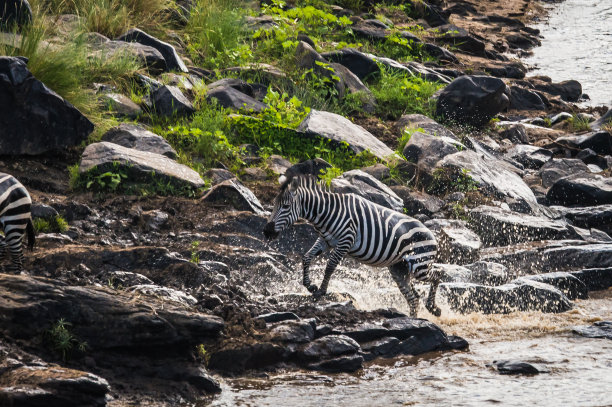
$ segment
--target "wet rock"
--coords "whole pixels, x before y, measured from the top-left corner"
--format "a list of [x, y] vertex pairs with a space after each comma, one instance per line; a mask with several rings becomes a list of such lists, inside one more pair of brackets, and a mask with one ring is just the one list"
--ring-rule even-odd
[[591, 129], [595, 130], [599, 130], [604, 126], [607, 124], [612, 123], [612, 108], [611, 108], [604, 114], [598, 119], [594, 121], [589, 125]]
[[491, 286], [497, 286], [505, 284], [510, 281], [510, 277], [506, 267], [500, 264], [491, 262], [478, 262], [463, 266], [448, 264], [439, 264], [435, 265], [442, 270], [442, 282], [469, 283]]
[[589, 133], [582, 135], [573, 135], [557, 138], [552, 145], [562, 147], [575, 154], [575, 152], [579, 150], [590, 149], [597, 154], [604, 155], [608, 155], [612, 154], [612, 134], [607, 131], [598, 131], [596, 132]]
[[98, 274], [98, 279], [110, 286], [117, 287], [128, 287], [140, 285], [150, 285], [154, 284], [152, 280], [142, 274], [130, 272], [122, 271], [106, 271]]
[[588, 148], [581, 151], [576, 155], [576, 159], [583, 161], [590, 168], [592, 172], [599, 172], [592, 170], [590, 164], [595, 165], [602, 169], [605, 169], [609, 167], [607, 159], [599, 155], [594, 151]]
[[207, 372], [205, 368], [201, 366], [197, 366], [187, 370], [188, 371], [181, 370], [175, 380], [180, 381], [186, 381], [192, 385], [197, 389], [207, 393], [220, 393], [222, 389], [218, 381]]
[[488, 123], [491, 118], [508, 107], [509, 101], [505, 93], [506, 89], [506, 85], [502, 80], [486, 76], [463, 76], [456, 79], [440, 92], [437, 103], [436, 115], [461, 123], [476, 126], [480, 126]]
[[314, 360], [327, 359], [347, 354], [353, 354], [361, 350], [359, 344], [353, 339], [347, 336], [341, 335], [329, 335], [315, 340], [304, 347], [299, 353], [299, 357], [305, 360]]
[[264, 321], [267, 323], [281, 322], [291, 320], [298, 320], [300, 319], [295, 313], [291, 312], [273, 312], [271, 313], [263, 314], [256, 317], [255, 319], [259, 319]]
[[524, 88], [513, 84], [510, 88], [510, 101], [509, 108], [516, 110], [546, 110], [546, 104], [538, 93]]
[[102, 377], [89, 373], [73, 369], [52, 365], [48, 365], [40, 360], [29, 365], [6, 366], [6, 359], [0, 366], [0, 383], [6, 383], [0, 389], [0, 404], [7, 406], [18, 406], [73, 407], [86, 406], [101, 407], [106, 405], [106, 397], [110, 390], [109, 383]]
[[564, 221], [554, 220], [549, 219], [543, 216], [535, 216], [514, 212], [497, 207], [487, 206], [480, 206], [471, 210], [469, 214], [471, 223], [485, 245], [494, 246], [500, 246], [522, 242], [537, 240], [556, 239], [558, 240], [576, 237], [575, 234], [569, 229]]
[[531, 145], [523, 144], [513, 146], [505, 155], [506, 158], [511, 159], [521, 164], [526, 168], [538, 170], [545, 164], [552, 159], [552, 151]]
[[5, 0], [0, 7], [0, 28], [10, 28], [14, 25], [21, 27], [31, 22], [32, 20], [32, 10], [27, 0]]
[[162, 155], [123, 147], [113, 143], [105, 142], [100, 142], [88, 145], [83, 153], [79, 167], [79, 172], [84, 173], [94, 168], [100, 172], [116, 170], [115, 165], [127, 173], [129, 181], [149, 181], [151, 176], [170, 182], [179, 187], [201, 188], [205, 184], [197, 172]]
[[527, 70], [525, 66], [520, 63], [494, 63], [483, 67], [483, 70], [491, 75], [500, 78], [523, 79]]
[[465, 150], [445, 157], [438, 163], [436, 167], [449, 169], [455, 173], [463, 173], [464, 169], [469, 170], [468, 175], [478, 184], [480, 192], [486, 195], [505, 200], [512, 203], [517, 202], [523, 207], [526, 212], [531, 211], [538, 212], [538, 205], [535, 196], [527, 184], [513, 171], [517, 170], [509, 164], [491, 157], [486, 157], [473, 151]]
[[238, 110], [242, 110], [260, 112], [266, 109], [267, 105], [240, 91], [230, 86], [215, 86], [207, 92], [206, 97], [209, 101], [215, 99], [222, 107]]
[[562, 206], [552, 206], [551, 208], [561, 214], [574, 225], [583, 228], [597, 228], [607, 233], [612, 233], [612, 205], [608, 204], [609, 205], [604, 205], [585, 207], [576, 207], [570, 208]]
[[344, 173], [342, 176], [332, 180], [332, 187], [335, 192], [344, 193], [353, 193], [373, 202], [391, 209], [402, 212], [403, 202], [391, 189], [370, 175], [360, 170], [352, 170]]
[[184, 72], [188, 72], [187, 68], [173, 46], [150, 35], [137, 28], [132, 28], [117, 39], [118, 41], [131, 42], [135, 42], [152, 47], [159, 51], [165, 60], [168, 71], [169, 70]]
[[389, 335], [388, 329], [380, 325], [375, 324], [371, 323], [364, 323], [356, 326], [347, 327], [340, 329], [341, 334], [345, 336], [349, 337], [358, 342], [369, 342]]
[[550, 273], [546, 273], [534, 275], [523, 276], [513, 282], [519, 283], [524, 280], [530, 280], [548, 284], [557, 288], [565, 294], [570, 300], [578, 299], [584, 299], [588, 298], [588, 293], [587, 286], [579, 279], [573, 275], [565, 272], [554, 272]]
[[290, 321], [286, 322], [282, 322], [276, 325], [271, 329], [270, 334], [272, 341], [282, 342], [305, 343], [312, 341], [314, 338], [314, 326], [308, 321]]
[[196, 112], [191, 103], [183, 94], [178, 87], [172, 86], [163, 86], [151, 93], [151, 98], [155, 112], [165, 117], [182, 116], [188, 116]]
[[444, 206], [444, 201], [434, 196], [429, 195], [423, 192], [413, 191], [409, 188], [404, 186], [390, 186], [391, 190], [404, 202], [404, 209], [408, 215], [413, 216], [420, 214], [431, 216], [435, 213], [439, 212]]
[[114, 93], [103, 93], [100, 97], [101, 102], [104, 106], [106, 108], [110, 109], [115, 115], [120, 116], [124, 116], [133, 119], [135, 119], [142, 114], [142, 109], [128, 97], [124, 95], [118, 93]]
[[253, 193], [241, 183], [237, 180], [226, 180], [216, 185], [207, 192], [201, 199], [202, 202], [207, 202], [214, 205], [228, 205], [238, 210], [249, 211], [259, 214], [263, 214], [264, 212], [262, 205]]
[[421, 170], [427, 173], [432, 171], [438, 161], [448, 155], [456, 153], [465, 148], [463, 144], [456, 140], [445, 136], [438, 136], [416, 131], [411, 136], [403, 151], [403, 154], [407, 161], [413, 162], [417, 164]]
[[468, 228], [458, 222], [454, 222], [444, 226], [435, 234], [438, 241], [438, 261], [455, 264], [467, 264], [478, 260], [479, 251], [482, 246], [482, 242], [478, 235]]
[[255, 369], [273, 365], [288, 359], [291, 354], [283, 345], [264, 342], [255, 344], [235, 347], [228, 347], [211, 354], [208, 365], [209, 368], [214, 370], [231, 373], [240, 373], [248, 369]]
[[376, 358], [377, 357], [392, 357], [397, 355], [397, 350], [400, 340], [394, 337], [387, 336], [373, 341], [365, 342], [361, 344], [361, 348], [363, 351], [365, 360], [368, 361]]
[[328, 112], [312, 110], [300, 125], [297, 130], [311, 137], [319, 137], [331, 140], [336, 143], [346, 142], [350, 150], [357, 154], [365, 150], [368, 150], [379, 158], [384, 160], [391, 156], [395, 155], [392, 150], [374, 136], [361, 127], [355, 124], [342, 116]]
[[164, 155], [174, 160], [177, 156], [176, 152], [164, 138], [155, 134], [136, 124], [123, 123], [118, 126], [110, 129], [102, 136], [102, 140], [120, 145], [129, 148]]
[[436, 27], [437, 32], [442, 35], [436, 36], [436, 40], [452, 46], [456, 47], [460, 50], [472, 55], [481, 56], [485, 56], [485, 44], [480, 40], [472, 36], [464, 29], [452, 24], [447, 24]]
[[569, 176], [558, 180], [552, 185], [547, 194], [547, 199], [550, 203], [565, 206], [575, 205], [582, 206], [590, 206], [608, 204], [612, 204], [612, 178], [593, 174], [582, 173]]
[[517, 284], [516, 282], [494, 287], [465, 283], [444, 283], [440, 285], [440, 293], [446, 300], [453, 311], [463, 313], [480, 312], [486, 314], [499, 313], [503, 314], [518, 311], [537, 311], [549, 313], [555, 313], [564, 312], [572, 308], [570, 300], [559, 290], [549, 285], [538, 282], [525, 280]]
[[607, 289], [612, 286], [612, 266], [607, 268], [595, 268], [585, 269], [578, 271], [573, 271], [569, 273], [574, 276], [584, 283], [588, 291], [597, 290], [603, 290]]
[[548, 373], [547, 370], [537, 365], [527, 362], [515, 360], [504, 360], [502, 361], [494, 361], [493, 363], [501, 375], [502, 374], [508, 375], [511, 374], [519, 374], [532, 375], [542, 373]]
[[55, 151], [62, 151], [70, 147], [76, 146], [85, 141], [95, 126], [73, 106], [47, 87], [33, 76], [27, 68], [25, 60], [20, 58], [0, 56], [0, 125], [3, 141], [0, 147], [0, 155], [37, 155]]
[[431, 343], [426, 347], [431, 349], [424, 352], [436, 349], [442, 350], [447, 340], [446, 334], [436, 325], [425, 319], [406, 317], [401, 317], [397, 318], [392, 318], [384, 321], [383, 326], [388, 329], [388, 335], [395, 337], [401, 340], [407, 339], [412, 337], [424, 342]]
[[565, 81], [557, 83], [547, 82], [536, 80], [531, 81], [535, 89], [557, 96], [560, 96], [562, 100], [569, 102], [577, 102], [582, 94], [582, 86], [578, 81], [572, 80]]
[[563, 112], [561, 112], [550, 119], [551, 126], [560, 123], [569, 119], [573, 117], [571, 113]]
[[314, 363], [307, 365], [308, 369], [323, 371], [332, 373], [347, 372], [353, 372], [361, 369], [364, 359], [361, 355], [354, 354], [354, 355], [341, 356], [336, 358], [325, 360], [320, 362]]
[[551, 187], [556, 182], [562, 178], [575, 174], [586, 172], [590, 172], [586, 164], [584, 164], [581, 160], [565, 158], [561, 158], [559, 159], [555, 158], [546, 162], [541, 168], [538, 173], [542, 179], [542, 185], [547, 188]]
[[524, 125], [520, 123], [512, 124], [507, 126], [503, 127], [499, 133], [499, 137], [510, 140], [512, 143], [519, 144], [525, 144], [529, 142], [529, 140]]
[[594, 323], [594, 325], [589, 327], [587, 326], [574, 327], [572, 331], [577, 334], [585, 337], [592, 338], [599, 338], [608, 339], [612, 340], [612, 321], [599, 321]]

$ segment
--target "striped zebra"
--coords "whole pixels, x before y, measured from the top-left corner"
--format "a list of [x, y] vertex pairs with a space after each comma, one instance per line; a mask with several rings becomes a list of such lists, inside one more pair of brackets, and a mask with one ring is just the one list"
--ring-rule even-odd
[[[283, 182], [280, 193], [275, 199], [273, 211], [264, 229], [265, 236], [270, 239], [277, 237], [279, 233], [290, 226], [299, 218], [305, 219], [314, 226], [319, 235], [313, 246], [303, 257], [303, 285], [317, 298], [325, 294], [332, 274], [341, 260], [347, 255], [363, 263], [377, 267], [388, 267], [392, 277], [410, 306], [411, 316], [416, 317], [419, 297], [413, 285], [412, 278], [430, 283], [430, 290], [426, 302], [426, 307], [434, 316], [439, 316], [441, 312], [434, 302], [440, 276], [431, 266], [437, 251], [437, 243], [433, 234], [418, 220], [371, 202], [354, 194], [333, 193], [321, 185], [314, 176], [296, 176]], [[312, 259], [329, 249], [332, 249], [320, 288], [311, 283], [309, 269]]]
[[0, 236], [0, 249], [6, 258], [7, 250], [11, 260], [11, 265], [7, 268], [12, 271], [19, 271], [23, 270], [23, 255], [22, 246], [24, 235], [27, 231], [28, 239], [28, 245], [31, 250], [35, 241], [33, 225], [31, 219], [31, 199], [29, 194], [25, 187], [15, 178], [8, 174], [0, 173], [0, 223], [4, 236]]

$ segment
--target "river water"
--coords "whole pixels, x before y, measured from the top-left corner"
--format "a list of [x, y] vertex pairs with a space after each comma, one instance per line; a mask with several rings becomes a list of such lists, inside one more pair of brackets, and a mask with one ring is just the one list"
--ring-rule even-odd
[[612, 0], [565, 0], [560, 3], [553, 3], [548, 6], [550, 14], [548, 18], [535, 27], [540, 29], [543, 37], [541, 46], [533, 49], [534, 55], [524, 59], [525, 64], [537, 68], [530, 73], [550, 76], [555, 82], [572, 79], [578, 80], [583, 85], [583, 92], [589, 95], [591, 99], [587, 104], [592, 105], [606, 105], [612, 108]]

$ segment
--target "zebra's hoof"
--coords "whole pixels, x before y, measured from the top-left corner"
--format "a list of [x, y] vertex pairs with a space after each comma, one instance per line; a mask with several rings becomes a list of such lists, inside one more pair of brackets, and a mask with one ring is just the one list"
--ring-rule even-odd
[[437, 317], [439, 317], [441, 315], [441, 311], [440, 308], [436, 307], [427, 310], [433, 315]]
[[326, 295], [326, 290], [321, 290], [319, 289], [315, 291], [314, 290], [313, 295], [314, 299], [318, 299]]
[[314, 294], [318, 289], [318, 287], [316, 285], [312, 284], [308, 286], [307, 285], [307, 289], [309, 292]]

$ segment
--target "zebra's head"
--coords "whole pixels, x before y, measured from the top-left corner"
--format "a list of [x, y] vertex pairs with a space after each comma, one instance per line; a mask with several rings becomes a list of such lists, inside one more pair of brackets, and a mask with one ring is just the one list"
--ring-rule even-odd
[[263, 231], [266, 238], [271, 239], [277, 238], [278, 234], [296, 222], [300, 215], [300, 201], [298, 197], [297, 190], [300, 185], [299, 177], [296, 177], [284, 183], [280, 192], [274, 200], [274, 208]]

